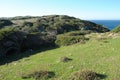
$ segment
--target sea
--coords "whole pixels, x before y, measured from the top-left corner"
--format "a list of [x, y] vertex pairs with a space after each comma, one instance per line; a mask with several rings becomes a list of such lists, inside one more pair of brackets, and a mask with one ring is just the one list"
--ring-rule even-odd
[[118, 26], [119, 24], [120, 26], [120, 20], [90, 20], [90, 21], [95, 23], [98, 24], [102, 25], [106, 27], [111, 30]]

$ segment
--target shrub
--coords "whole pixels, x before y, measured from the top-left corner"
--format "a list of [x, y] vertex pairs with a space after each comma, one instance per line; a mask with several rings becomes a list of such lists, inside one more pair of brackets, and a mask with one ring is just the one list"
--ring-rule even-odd
[[65, 56], [63, 57], [61, 57], [60, 60], [62, 62], [67, 62], [71, 60], [72, 60], [72, 59]]
[[85, 29], [83, 30], [89, 30], [97, 32], [105, 32], [110, 31], [108, 29], [103, 27], [102, 25], [98, 25], [89, 21], [85, 21], [72, 17], [64, 15], [48, 15], [50, 16], [45, 16], [39, 17], [37, 21], [33, 23], [33, 27], [34, 26], [40, 30], [38, 31], [46, 32], [44, 31], [57, 30], [55, 31], [59, 34], [64, 34], [62, 33], [73, 31]]
[[79, 72], [76, 72], [74, 75], [74, 79], [72, 80], [100, 80], [105, 78], [107, 76], [105, 75], [99, 74], [95, 72], [87, 70]]
[[93, 32], [89, 30], [82, 30], [80, 31], [74, 31], [67, 33], [67, 35], [72, 36], [79, 36], [89, 34]]
[[120, 25], [117, 26], [117, 27], [112, 30], [111, 31], [111, 32], [115, 32], [116, 33], [120, 32]]
[[25, 22], [24, 21], [23, 26], [29, 26], [29, 27], [33, 26], [33, 23], [31, 22]]
[[33, 33], [27, 34], [25, 41], [24, 40], [23, 45], [26, 45], [24, 46], [25, 48], [26, 49], [39, 49], [51, 47], [55, 47], [55, 45], [56, 35], [54, 34], [49, 33], [45, 32], [40, 33], [42, 32], [37, 32]]
[[16, 29], [18, 28], [12, 27], [5, 27], [7, 28], [0, 29], [0, 40], [4, 38], [5, 37], [6, 37], [12, 33], [13, 33], [18, 30]]
[[3, 26], [8, 26], [14, 24], [9, 20], [0, 20], [0, 28], [5, 27]]
[[67, 34], [58, 35], [56, 41], [55, 40], [56, 45], [60, 46], [64, 46], [71, 45], [77, 43], [83, 42], [87, 40], [89, 40], [89, 39], [84, 37], [84, 35], [74, 36], [70, 36], [73, 35], [79, 35], [77, 33], [73, 34], [75, 33], [65, 33]]
[[26, 75], [25, 74], [20, 77], [24, 78], [22, 79], [33, 78], [36, 80], [46, 80], [53, 77], [54, 75], [55, 77], [55, 73], [50, 71], [35, 71]]

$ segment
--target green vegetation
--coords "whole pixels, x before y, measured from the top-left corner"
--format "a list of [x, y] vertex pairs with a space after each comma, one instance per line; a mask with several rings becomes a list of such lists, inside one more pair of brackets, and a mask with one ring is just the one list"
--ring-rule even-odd
[[26, 78], [30, 79], [28, 78], [34, 78], [36, 80], [46, 80], [53, 77], [55, 74], [54, 72], [46, 71], [35, 71], [26, 75], [22, 75], [23, 80], [24, 79], [28, 79]]
[[90, 71], [79, 71], [81, 72], [77, 72], [73, 75], [76, 77], [72, 80], [102, 80], [100, 79], [105, 78], [105, 75], [98, 74], [94, 72]]
[[[117, 38], [108, 38], [107, 41], [109, 42], [105, 43], [96, 39], [91, 39], [85, 44], [79, 44], [79, 43], [74, 45], [61, 47], [56, 49], [49, 50], [40, 52], [34, 52], [37, 53], [31, 56], [25, 57], [19, 60], [11, 62], [12, 63], [7, 63], [4, 65], [0, 65], [0, 79], [3, 80], [23, 80], [21, 75], [23, 74], [26, 75], [33, 73], [31, 72], [42, 71], [51, 71], [55, 73], [55, 76], [52, 77], [47, 79], [48, 80], [73, 80], [75, 77], [75, 73], [80, 71], [80, 74], [82, 71], [86, 71], [86, 70], [94, 72], [99, 74], [106, 75], [105, 79], [104, 77], [101, 79], [108, 80], [119, 80], [120, 78], [119, 74], [120, 74], [119, 69], [120, 71], [120, 67], [119, 63], [120, 59], [119, 57], [120, 47], [120, 39], [119, 37]], [[61, 63], [60, 58], [64, 56], [66, 56], [72, 60], [65, 63], [62, 62]], [[29, 78], [27, 79], [23, 79], [26, 80], [34, 80], [34, 78]], [[20, 56], [20, 53], [18, 56], [11, 58], [17, 58]], [[4, 62], [4, 60], [0, 60], [0, 63]], [[21, 54], [22, 55], [26, 55], [25, 53], [23, 54]], [[96, 37], [100, 35], [99, 33]]]
[[[58, 34], [61, 34], [67, 32], [79, 30], [90, 30], [96, 32], [106, 32], [110, 30], [106, 28], [101, 25], [96, 24], [92, 22], [78, 19], [79, 18], [72, 17], [65, 15], [49, 15], [49, 16], [33, 17], [27, 16], [23, 17], [19, 17], [9, 18], [5, 21], [8, 22], [6, 21], [11, 21], [15, 24], [10, 24], [13, 26], [19, 27], [21, 31], [22, 30], [30, 33], [35, 32], [54, 32]], [[6, 24], [5, 26], [10, 26]], [[1, 21], [0, 21], [1, 23], [3, 22]]]
[[19, 30], [16, 29], [18, 28], [12, 27], [5, 27], [7, 28], [0, 29], [0, 40], [1, 40], [11, 34]]
[[116, 33], [120, 32], [120, 25], [117, 26], [117, 27], [110, 31]]
[[[32, 17], [28, 16], [22, 17], [20, 16], [12, 18], [1, 19], [0, 22], [0, 57], [3, 56], [5, 56], [7, 54], [19, 53], [25, 51], [33, 49], [36, 50], [36, 49], [40, 49], [48, 47], [55, 47], [56, 45], [61, 46], [74, 44], [80, 42], [84, 42], [89, 39], [84, 36], [84, 35], [88, 34], [92, 32], [98, 32], [100, 33], [109, 31], [110, 30], [100, 25], [93, 23], [89, 21], [81, 20], [77, 18], [72, 17], [65, 15], [48, 15], [50, 16]], [[68, 33], [66, 32], [70, 32], [72, 33], [65, 34], [63, 33]], [[81, 31], [79, 32], [72, 32], [73, 31]], [[59, 35], [59, 34], [63, 34], [63, 35]], [[57, 36], [57, 40], [56, 38]]]
[[[120, 59], [119, 57], [120, 47], [120, 36], [119, 32], [120, 28], [119, 26], [113, 30], [111, 31], [116, 33], [114, 33], [114, 35], [109, 32], [108, 31], [110, 30], [100, 25], [87, 21], [64, 15], [48, 15], [50, 16], [34, 17], [28, 17], [30, 16], [22, 17], [17, 17], [9, 19], [7, 20], [14, 23], [8, 24], [6, 23], [5, 25], [2, 23], [8, 22], [1, 20], [0, 23], [0, 76], [0, 80], [119, 80], [120, 78], [119, 73], [120, 75], [120, 67], [119, 63]], [[108, 33], [102, 33], [104, 32], [108, 32]]]
[[4, 28], [2, 27], [7, 26], [14, 24], [9, 20], [6, 20], [2, 19], [4, 20], [0, 19], [0, 28]]
[[0, 57], [6, 56], [7, 55], [11, 55], [13, 54], [22, 52], [28, 50], [32, 49], [33, 50], [40, 49], [48, 47], [54, 47], [55, 45], [56, 35], [46, 32], [41, 32], [43, 33], [39, 32], [29, 33], [19, 30], [19, 28], [13, 27], [8, 27], [0, 29]]
[[108, 29], [103, 27], [103, 26], [93, 23], [89, 21], [86, 21], [82, 20], [72, 17], [64, 15], [48, 15], [50, 16], [45, 16], [39, 17], [37, 21], [33, 23], [33, 27], [37, 29], [42, 32], [46, 31], [49, 32], [56, 32], [57, 34], [61, 34], [67, 32], [79, 30], [89, 30], [97, 32], [105, 32], [109, 31]]
[[86, 43], [84, 42], [90, 39], [88, 37], [87, 39], [84, 35], [89, 33], [89, 30], [88, 32], [86, 31], [72, 31], [74, 32], [70, 32], [65, 34], [58, 35], [56, 41], [55, 40], [56, 45], [60, 46], [64, 46], [71, 45], [77, 43]]
[[65, 56], [64, 56], [60, 58], [60, 61], [63, 62], [67, 62], [72, 60], [72, 59]]

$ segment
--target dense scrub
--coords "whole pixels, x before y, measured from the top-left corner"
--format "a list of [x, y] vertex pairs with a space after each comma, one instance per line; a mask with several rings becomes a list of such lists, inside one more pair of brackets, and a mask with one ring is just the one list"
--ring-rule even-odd
[[0, 28], [4, 28], [2, 27], [7, 26], [14, 24], [9, 20], [0, 19]]
[[42, 32], [32, 33], [27, 33], [23, 31], [21, 31], [18, 29], [14, 27], [6, 27], [8, 28], [4, 28], [0, 30], [0, 56], [10, 55], [16, 53], [20, 53], [18, 52], [25, 51], [31, 49], [38, 49], [47, 47], [51, 47], [55, 46], [55, 43], [56, 35], [49, 33], [45, 32], [41, 33]]
[[[106, 32], [110, 30], [100, 25], [93, 23], [89, 21], [81, 20], [77, 18], [68, 16], [66, 15], [48, 15], [50, 16], [34, 17], [27, 16], [25, 17], [17, 17], [11, 18], [1, 19], [0, 22], [0, 56], [4, 54], [7, 54], [12, 52], [14, 53], [24, 51], [31, 49], [40, 49], [46, 47], [53, 47], [56, 45], [61, 46], [74, 44], [80, 42], [84, 42], [89, 39], [87, 38], [85, 38], [84, 35], [93, 32]], [[21, 22], [19, 25], [17, 21], [19, 21]], [[79, 31], [77, 32], [71, 32], [73, 31]], [[34, 21], [31, 21], [32, 18], [34, 20]], [[63, 34], [64, 35], [59, 35], [59, 34]], [[35, 20], [34, 19], [36, 18], [36, 20]], [[71, 33], [66, 33], [69, 32]], [[57, 36], [57, 40], [56, 38]], [[17, 22], [14, 22], [15, 21]], [[65, 33], [67, 34], [64, 34]]]
[[100, 25], [93, 23], [89, 21], [81, 20], [77, 18], [72, 17], [64, 15], [51, 15], [49, 16], [43, 16], [38, 18], [38, 20], [32, 23], [28, 22], [26, 22], [30, 24], [25, 25], [25, 23], [23, 23], [22, 29], [29, 32], [35, 32], [33, 31], [38, 32], [38, 31], [42, 32], [54, 32], [58, 34], [61, 34], [67, 32], [78, 30], [89, 30], [97, 32], [106, 32], [110, 30]]

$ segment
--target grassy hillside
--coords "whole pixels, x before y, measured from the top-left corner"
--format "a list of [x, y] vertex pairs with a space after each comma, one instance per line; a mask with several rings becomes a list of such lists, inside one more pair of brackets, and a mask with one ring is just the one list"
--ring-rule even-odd
[[120, 32], [120, 25], [117, 26], [117, 27], [110, 31], [116, 33]]
[[[74, 74], [78, 71], [87, 70], [91, 70], [97, 73], [105, 75], [107, 77], [102, 80], [119, 80], [120, 78], [120, 63], [119, 65], [120, 57], [119, 59], [120, 51], [120, 39], [119, 37], [117, 38], [107, 38], [109, 39], [101, 38], [93, 38], [86, 43], [85, 44], [81, 44], [79, 43], [74, 45], [62, 47], [50, 50], [39, 52], [36, 53], [36, 54], [26, 57], [23, 58], [19, 60], [14, 61], [10, 63], [2, 64], [0, 66], [0, 80], [35, 80], [31, 78], [26, 79], [22, 79], [21, 76], [24, 75], [31, 73], [35, 71], [43, 70], [50, 71], [54, 72], [56, 74], [51, 78], [48, 79], [53, 80], [72, 80], [74, 76]], [[61, 62], [61, 57], [63, 57], [65, 56], [71, 59], [70, 61], [66, 62]], [[4, 60], [0, 61], [0, 63], [4, 62]], [[25, 52], [24, 54], [21, 55], [25, 55]], [[99, 36], [98, 34], [97, 36]]]
[[[10, 18], [0, 18], [0, 28], [3, 28], [7, 26], [8, 27], [14, 26], [20, 30], [30, 33], [35, 32], [57, 32], [55, 33], [59, 34], [72, 31], [81, 30], [91, 30], [97, 32], [106, 32], [110, 31], [110, 30], [103, 26], [98, 24], [96, 24], [92, 22], [84, 20], [82, 20], [78, 18], [73, 17], [65, 15], [48, 15], [46, 16], [33, 17], [31, 16], [32, 17], [28, 16], [21, 16]], [[10, 23], [11, 21], [11, 25]], [[9, 26], [8, 24], [9, 22]]]
[[[89, 40], [83, 37], [85, 36], [75, 37], [76, 34], [67, 38], [67, 39], [63, 41], [61, 40], [66, 38], [66, 35], [62, 37], [59, 37], [59, 40], [56, 41], [57, 37], [59, 34], [63, 34], [68, 32], [77, 31], [84, 31], [88, 33], [90, 32], [88, 31], [102, 33], [110, 31], [109, 29], [104, 27], [104, 26], [88, 21], [73, 17], [65, 15], [46, 15], [48, 16], [35, 17], [25, 16], [25, 17], [20, 16], [11, 18], [0, 18], [0, 57], [2, 57], [10, 54], [21, 53], [24, 51], [31, 50], [39, 49], [49, 47], [53, 47], [57, 45], [67, 45], [72, 44], [83, 41], [84, 40]], [[65, 43], [67, 44], [64, 44]]]

